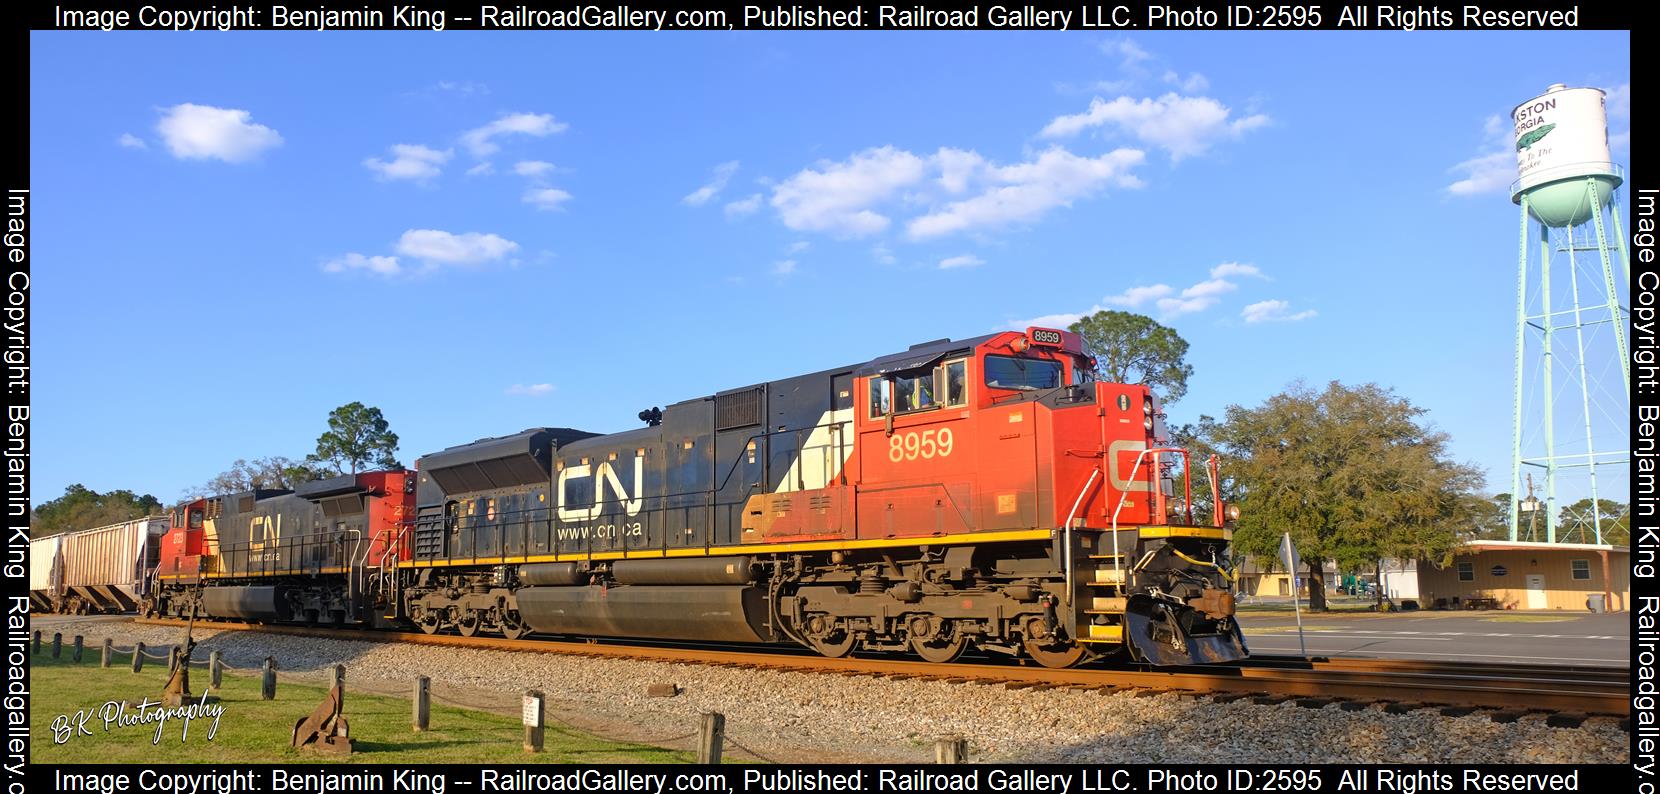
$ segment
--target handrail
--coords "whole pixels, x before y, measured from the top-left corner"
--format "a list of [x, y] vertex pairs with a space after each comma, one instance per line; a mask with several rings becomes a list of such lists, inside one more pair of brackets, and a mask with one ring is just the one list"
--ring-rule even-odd
[[[1188, 452], [1184, 447], [1150, 447], [1139, 451], [1129, 476], [1125, 481], [1134, 482], [1142, 461], [1147, 454], [1152, 453], [1158, 454], [1169, 453], [1179, 454], [1183, 457], [1184, 491], [1187, 497], [1188, 524], [1191, 525], [1191, 483], [1190, 468], [1187, 464]], [[1121, 491], [1120, 499], [1114, 510], [1111, 520], [1111, 529], [1113, 537], [1114, 565], [1115, 574], [1119, 581], [1118, 586], [1122, 589], [1125, 584], [1122, 579], [1121, 560], [1118, 536], [1118, 516], [1129, 494], [1129, 490]]]
[[1096, 477], [1101, 474], [1101, 468], [1097, 467], [1091, 470], [1090, 476], [1079, 493], [1063, 527], [1065, 587], [1066, 602], [1069, 607], [1073, 602], [1073, 586], [1072, 544], [1071, 537], [1073, 524], [1080, 506], [1094, 484]]

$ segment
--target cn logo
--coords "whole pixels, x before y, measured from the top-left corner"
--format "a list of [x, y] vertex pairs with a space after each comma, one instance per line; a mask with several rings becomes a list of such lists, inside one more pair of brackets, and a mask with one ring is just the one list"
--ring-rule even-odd
[[[607, 487], [615, 494], [629, 516], [637, 515], [643, 507], [643, 456], [635, 455], [633, 465], [633, 499], [624, 487], [615, 469], [610, 462], [602, 462], [595, 468], [587, 464], [566, 467], [560, 471], [557, 481], [557, 514], [560, 520], [568, 522], [594, 520], [602, 514]], [[566, 484], [568, 480], [580, 480], [591, 476], [595, 479], [595, 492], [594, 503], [587, 507], [568, 507], [566, 503]]]
[[262, 549], [269, 545], [275, 545], [280, 538], [281, 513], [274, 516], [255, 516], [250, 520], [249, 543], [251, 549]]

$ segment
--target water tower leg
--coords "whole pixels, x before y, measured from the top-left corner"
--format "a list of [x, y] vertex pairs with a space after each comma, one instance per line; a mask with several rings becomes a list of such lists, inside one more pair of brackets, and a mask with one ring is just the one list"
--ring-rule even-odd
[[[1629, 367], [1624, 326], [1620, 313], [1617, 292], [1609, 250], [1609, 242], [1604, 225], [1600, 205], [1600, 193], [1596, 180], [1588, 180], [1588, 189], [1591, 195], [1598, 250], [1605, 282], [1607, 301], [1617, 353], [1626, 392], [1630, 393]], [[1618, 206], [1610, 200], [1610, 206], [1617, 218]]]
[[1518, 274], [1516, 332], [1515, 339], [1515, 373], [1513, 403], [1513, 472], [1508, 515], [1509, 539], [1514, 542], [1518, 539], [1522, 457], [1521, 458], [1523, 385], [1525, 350], [1527, 266], [1528, 260], [1528, 224], [1529, 212], [1527, 195], [1521, 197], [1521, 229]]
[[1554, 319], [1552, 315], [1551, 265], [1553, 260], [1549, 227], [1541, 223], [1540, 249], [1541, 261], [1541, 277], [1543, 349], [1542, 378], [1543, 388], [1545, 468], [1546, 472], [1546, 514], [1547, 542], [1556, 542], [1557, 521], [1555, 440], [1554, 435]]

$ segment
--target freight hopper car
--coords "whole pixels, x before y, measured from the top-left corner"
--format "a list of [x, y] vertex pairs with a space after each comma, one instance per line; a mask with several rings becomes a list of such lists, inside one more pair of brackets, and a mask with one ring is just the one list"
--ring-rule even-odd
[[373, 624], [383, 610], [373, 605], [385, 602], [383, 571], [390, 571], [398, 556], [393, 541], [413, 512], [413, 474], [400, 471], [351, 474], [307, 483], [292, 491], [264, 489], [194, 500], [174, 508], [162, 547], [153, 598], [144, 605], [148, 614], [184, 617], [192, 615], [269, 622], [327, 623], [337, 625]]
[[149, 594], [149, 578], [158, 561], [161, 539], [168, 526], [165, 519], [149, 517], [31, 540], [30, 585], [31, 606], [38, 611], [74, 614], [117, 613], [134, 611]]
[[[1078, 335], [1035, 327], [964, 340], [938, 340], [864, 363], [747, 387], [642, 412], [645, 427], [608, 435], [548, 427], [447, 449], [420, 459], [416, 514], [395, 581], [391, 617], [434, 631], [799, 643], [831, 657], [862, 650], [908, 652], [932, 661], [951, 661], [972, 646], [1060, 667], [1121, 651], [1155, 664], [1212, 663], [1242, 658], [1248, 651], [1233, 615], [1224, 506], [1215, 492], [1215, 469], [1168, 447], [1157, 399], [1143, 386], [1097, 382]], [[1193, 471], [1208, 477], [1210, 518], [1194, 520]]]

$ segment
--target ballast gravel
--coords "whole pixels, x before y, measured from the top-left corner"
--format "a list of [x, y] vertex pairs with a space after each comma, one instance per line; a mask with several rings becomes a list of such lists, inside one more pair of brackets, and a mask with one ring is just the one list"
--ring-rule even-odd
[[[1377, 709], [1302, 708], [1291, 702], [1270, 706], [1162, 694], [1150, 697], [1065, 689], [1007, 689], [1001, 686], [729, 668], [651, 661], [308, 638], [255, 632], [196, 630], [198, 661], [217, 648], [227, 664], [250, 672], [272, 655], [283, 678], [323, 684], [334, 664], [346, 664], [348, 690], [407, 696], [416, 675], [428, 675], [438, 701], [515, 714], [525, 689], [543, 690], [551, 719], [609, 738], [689, 750], [702, 712], [722, 712], [738, 757], [797, 762], [931, 762], [936, 738], [951, 734], [968, 738], [971, 761], [1034, 763], [1628, 763], [1629, 735], [1612, 719], [1591, 719], [1579, 728], [1551, 728], [1537, 715], [1511, 723], [1494, 723], [1480, 713], [1450, 718], [1428, 709], [1393, 715]], [[162, 650], [181, 639], [180, 629], [104, 619], [42, 625], [47, 634], [84, 635], [93, 661], [105, 635], [122, 647], [140, 641]], [[650, 684], [677, 683], [681, 691], [673, 697], [651, 697]]]

